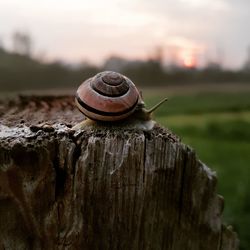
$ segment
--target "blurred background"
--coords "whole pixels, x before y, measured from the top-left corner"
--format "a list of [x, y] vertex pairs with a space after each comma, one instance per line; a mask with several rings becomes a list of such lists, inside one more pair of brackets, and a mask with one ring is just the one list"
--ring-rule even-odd
[[85, 1], [75, 0], [68, 1], [44, 0], [37, 1], [27, 0], [0, 0], [0, 97], [21, 93], [64, 93], [72, 94], [82, 81], [102, 70], [114, 70], [129, 76], [143, 92], [144, 99], [150, 107], [163, 97], [168, 96], [170, 101], [156, 112], [155, 119], [178, 134], [184, 142], [190, 145], [197, 151], [199, 158], [217, 173], [219, 179], [218, 192], [225, 197], [224, 220], [226, 224], [232, 224], [239, 235], [241, 242], [241, 249], [250, 249], [250, 186], [249, 182], [250, 168], [250, 34], [249, 30], [250, 16], [250, 1], [246, 0], [171, 0], [108, 0], [104, 1], [98, 0]]

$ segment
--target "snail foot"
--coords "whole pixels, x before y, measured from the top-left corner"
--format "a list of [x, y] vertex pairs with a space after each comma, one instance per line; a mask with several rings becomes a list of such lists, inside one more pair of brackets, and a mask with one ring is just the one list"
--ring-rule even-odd
[[79, 130], [83, 130], [90, 127], [94, 125], [95, 122], [93, 120], [87, 119], [86, 119], [72, 127], [71, 129], [76, 131]]
[[87, 119], [77, 124], [73, 127], [72, 126], [72, 130], [78, 131], [80, 130], [84, 130], [96, 128], [105, 128], [122, 129], [120, 128], [127, 129], [133, 129], [145, 131], [149, 131], [153, 129], [156, 123], [154, 120], [149, 120], [145, 121], [139, 120], [130, 120], [130, 122], [125, 121], [121, 121], [112, 123], [108, 122], [100, 122], [94, 121], [90, 119]]

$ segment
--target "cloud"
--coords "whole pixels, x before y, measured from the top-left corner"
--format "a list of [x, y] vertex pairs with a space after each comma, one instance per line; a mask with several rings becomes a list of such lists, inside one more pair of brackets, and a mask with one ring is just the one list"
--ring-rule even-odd
[[[197, 54], [216, 54], [217, 47], [222, 49], [225, 55], [225, 63], [230, 66], [238, 66], [243, 62], [247, 45], [250, 43], [250, 33], [248, 32], [250, 0], [155, 0], [105, 0], [92, 0], [88, 2], [79, 0], [61, 0], [59, 4], [58, 0], [45, 0], [41, 1], [25, 0], [21, 1], [15, 0], [0, 1], [0, 22], [6, 24], [0, 26], [0, 36], [9, 36], [15, 29], [28, 30], [34, 38], [37, 47], [47, 50], [47, 54], [52, 58], [60, 57], [69, 60], [80, 60], [84, 57], [97, 62], [113, 53], [133, 57], [145, 57], [154, 46], [162, 45], [168, 50], [170, 45], [176, 43], [176, 46], [190, 48], [199, 48]], [[178, 45], [180, 40], [184, 41], [182, 46]]]
[[216, 54], [218, 49], [222, 50], [224, 55], [224, 61], [227, 66], [234, 67], [240, 67], [244, 59], [246, 52], [246, 48], [250, 42], [250, 33], [248, 32], [250, 19], [249, 11], [250, 7], [250, 1], [246, 0], [212, 0], [178, 0], [174, 1], [166, 0], [158, 0], [152, 1], [148, 0], [144, 1], [140, 0], [137, 4], [138, 10], [151, 13], [157, 20], [158, 17], [161, 21], [161, 27], [165, 27], [167, 35], [164, 39], [172, 39], [172, 37], [182, 37], [193, 41], [204, 46], [208, 49], [203, 53], [210, 54]]

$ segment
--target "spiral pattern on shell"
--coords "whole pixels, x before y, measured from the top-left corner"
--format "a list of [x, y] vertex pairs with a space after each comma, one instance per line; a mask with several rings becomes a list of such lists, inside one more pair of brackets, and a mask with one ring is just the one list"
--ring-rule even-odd
[[85, 81], [80, 85], [76, 93], [76, 102], [77, 106], [82, 113], [89, 118], [93, 120], [102, 121], [115, 121], [122, 120], [126, 118], [132, 114], [136, 108], [139, 98], [139, 93], [133, 82], [129, 79], [121, 74], [115, 72], [109, 71], [104, 71]]

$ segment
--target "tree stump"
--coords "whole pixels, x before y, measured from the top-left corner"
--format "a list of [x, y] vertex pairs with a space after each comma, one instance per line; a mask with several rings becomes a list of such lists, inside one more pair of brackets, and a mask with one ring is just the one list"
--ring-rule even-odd
[[152, 130], [147, 132], [114, 126], [74, 132], [69, 128], [81, 120], [83, 116], [74, 108], [73, 97], [67, 96], [22, 96], [15, 100], [0, 103], [0, 249], [121, 249], [208, 250], [238, 250], [237, 236], [230, 227], [225, 227], [222, 223], [223, 198], [216, 194], [216, 176], [208, 167], [199, 160], [193, 150], [180, 142], [180, 139], [167, 129], [157, 126]]

